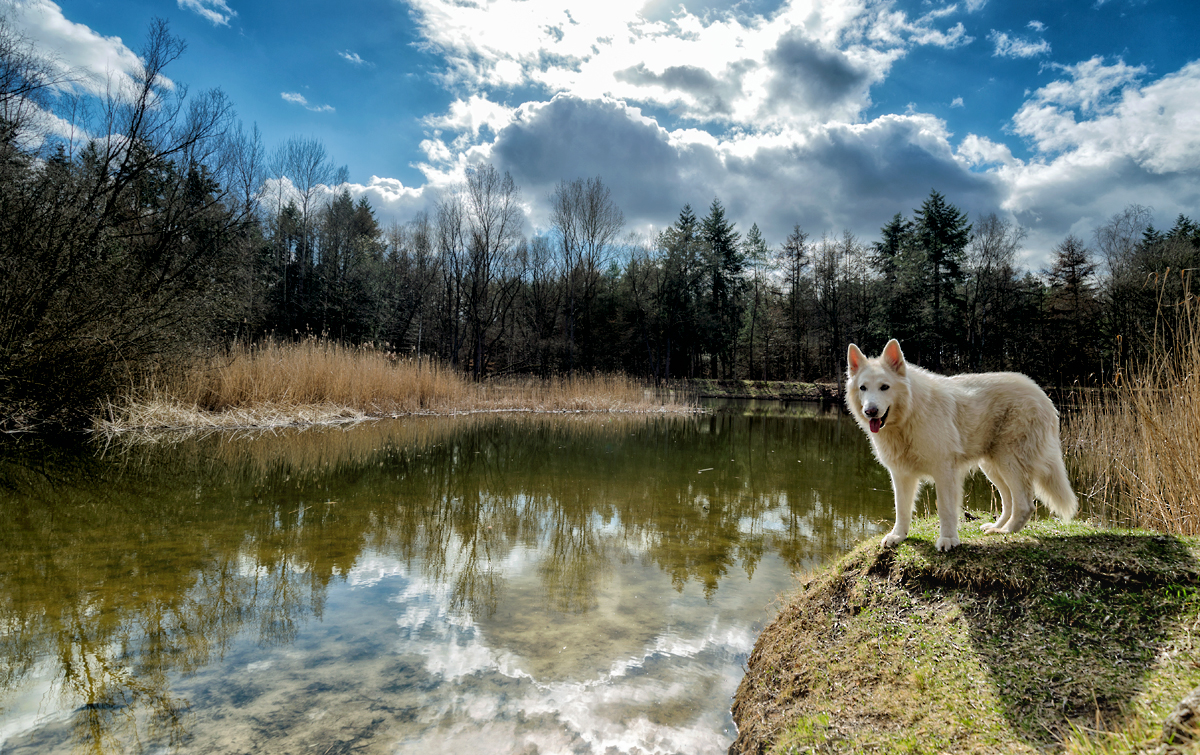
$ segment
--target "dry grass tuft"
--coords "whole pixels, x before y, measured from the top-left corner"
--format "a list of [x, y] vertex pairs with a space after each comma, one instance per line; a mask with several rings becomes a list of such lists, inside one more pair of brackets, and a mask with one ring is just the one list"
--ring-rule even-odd
[[107, 416], [97, 419], [97, 428], [108, 433], [147, 429], [276, 427], [318, 423], [352, 422], [374, 417], [518, 411], [535, 412], [643, 412], [688, 411], [694, 408], [620, 374], [559, 377], [543, 380], [519, 377], [475, 383], [454, 370], [428, 358], [411, 359], [371, 347], [350, 347], [331, 340], [312, 338], [296, 343], [270, 341], [259, 344], [238, 344], [225, 353], [209, 355], [178, 374], [159, 375], [132, 389], [128, 397], [108, 407]]
[[1189, 294], [1181, 304], [1169, 308], [1160, 305], [1159, 323], [1148, 359], [1130, 376], [1110, 388], [1083, 397], [1079, 411], [1068, 414], [1064, 428], [1064, 442], [1090, 488], [1084, 491], [1103, 518], [1115, 523], [1184, 535], [1200, 534], [1200, 432], [1196, 432], [1200, 409], [1200, 317], [1196, 299]]

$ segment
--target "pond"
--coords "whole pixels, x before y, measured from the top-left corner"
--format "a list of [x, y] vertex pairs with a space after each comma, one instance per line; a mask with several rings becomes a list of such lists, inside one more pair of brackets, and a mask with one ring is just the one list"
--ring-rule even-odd
[[735, 734], [728, 707], [755, 639], [797, 577], [891, 527], [891, 499], [886, 472], [872, 459], [864, 434], [835, 407], [732, 402], [702, 416], [498, 415], [394, 420], [266, 434], [227, 434], [138, 445], [66, 447], [29, 439], [0, 446], [0, 750], [6, 752], [239, 752], [724, 753]]

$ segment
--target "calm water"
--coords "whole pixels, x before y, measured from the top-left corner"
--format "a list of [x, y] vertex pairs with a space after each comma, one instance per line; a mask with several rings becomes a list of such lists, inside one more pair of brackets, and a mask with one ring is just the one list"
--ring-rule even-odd
[[887, 473], [873, 461], [861, 430], [836, 411], [741, 403], [702, 417], [488, 417], [403, 420], [257, 436], [222, 435], [132, 448], [58, 448], [28, 440], [0, 447], [0, 751], [8, 752], [458, 752], [496, 753], [723, 752], [735, 735], [728, 707], [754, 639], [798, 575], [891, 526]]

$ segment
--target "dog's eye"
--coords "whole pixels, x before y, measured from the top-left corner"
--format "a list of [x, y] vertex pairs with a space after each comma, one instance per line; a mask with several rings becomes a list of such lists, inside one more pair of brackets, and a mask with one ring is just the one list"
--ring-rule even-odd
[[880, 389], [881, 391], [885, 391], [889, 389], [890, 386], [887, 384], [883, 384]]
[[864, 385], [859, 386], [859, 390], [863, 392], [867, 391], [867, 387], [864, 383]]

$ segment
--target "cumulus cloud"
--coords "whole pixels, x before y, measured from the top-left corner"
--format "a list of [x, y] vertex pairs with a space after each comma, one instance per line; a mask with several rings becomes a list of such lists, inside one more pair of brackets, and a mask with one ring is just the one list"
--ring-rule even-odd
[[1012, 130], [1026, 140], [1035, 157], [1027, 161], [1014, 160], [980, 141], [959, 148], [964, 159], [1001, 163], [987, 170], [1007, 187], [1003, 207], [1032, 228], [1030, 243], [1047, 248], [1071, 231], [1086, 236], [1094, 225], [1131, 202], [1151, 206], [1168, 217], [1193, 210], [1200, 201], [1200, 190], [1194, 178], [1200, 167], [1200, 62], [1194, 62], [1151, 83], [1142, 85], [1145, 69], [1095, 58], [1074, 65], [1057, 67], [1065, 76], [1033, 92], [1012, 119]]
[[1048, 42], [1043, 39], [1034, 40], [1012, 36], [1004, 32], [993, 30], [989, 33], [988, 38], [994, 45], [993, 57], [1020, 58], [1031, 58], [1049, 53], [1051, 48]]
[[220, 25], [228, 26], [230, 19], [237, 15], [224, 0], [177, 0], [179, 8], [197, 13], [215, 26]]
[[869, 67], [844, 52], [821, 45], [797, 29], [781, 38], [775, 48], [767, 54], [767, 63], [772, 72], [767, 88], [774, 109], [789, 111], [795, 114], [815, 112], [826, 117], [852, 118], [867, 98], [867, 91], [874, 78]]
[[1129, 66], [1119, 59], [1113, 65], [1105, 65], [1103, 58], [1098, 56], [1071, 66], [1055, 65], [1054, 68], [1066, 74], [1070, 78], [1058, 80], [1038, 90], [1033, 97], [1033, 103], [1052, 103], [1086, 112], [1099, 112], [1111, 108], [1129, 87], [1136, 85], [1147, 72], [1145, 66]]
[[[74, 85], [91, 94], [103, 95], [112, 84], [118, 89], [133, 85], [132, 75], [140, 69], [141, 63], [137, 55], [118, 37], [104, 37], [86, 26], [65, 19], [61, 7], [49, 0], [29, 0], [12, 4], [12, 17], [15, 24], [41, 50], [50, 55], [61, 69], [75, 74], [70, 78]], [[173, 86], [169, 79], [163, 79], [164, 86]]]
[[[486, 95], [474, 94], [465, 99], [458, 99], [451, 103], [449, 110], [443, 115], [430, 116], [424, 119], [426, 124], [435, 128], [459, 132], [470, 138], [478, 137], [482, 128], [495, 132], [510, 121], [514, 112], [513, 108], [491, 101]], [[460, 142], [460, 146], [466, 146], [466, 141]]]
[[666, 130], [625, 103], [609, 99], [586, 100], [572, 95], [559, 95], [546, 103], [527, 104], [516, 112], [510, 124], [500, 130], [486, 155], [500, 168], [509, 171], [530, 196], [547, 195], [559, 180], [600, 175], [612, 187], [615, 199], [628, 215], [649, 222], [674, 215], [681, 206], [684, 174], [693, 177], [699, 166], [687, 164]]
[[349, 183], [342, 186], [356, 199], [365, 196], [380, 217], [407, 220], [422, 212], [433, 212], [439, 195], [436, 187], [429, 185], [418, 187], [405, 186], [400, 180], [372, 175], [366, 184]]
[[614, 0], [602, 4], [580, 0], [491, 0], [481, 3], [452, 0], [412, 0], [413, 14], [425, 48], [446, 60], [445, 83], [472, 91], [541, 87], [548, 95], [567, 93], [591, 99], [608, 96], [668, 110], [678, 119], [746, 126], [800, 117], [816, 122], [823, 117], [854, 118], [869, 105], [868, 87], [882, 80], [893, 63], [915, 45], [952, 47], [971, 41], [962, 24], [947, 22], [948, 8], [912, 18], [888, 0], [866, 3], [786, 2], [769, 16], [711, 10], [701, 17], [681, 6], [666, 19], [646, 17], [644, 0]]
[[[887, 116], [866, 124], [830, 124], [812, 130], [738, 136], [722, 140], [694, 130], [669, 131], [628, 103], [609, 99], [589, 100], [561, 94], [549, 102], [523, 106], [490, 146], [476, 155], [510, 172], [530, 197], [546, 196], [560, 179], [600, 175], [633, 226], [642, 228], [673, 218], [685, 203], [702, 209], [719, 196], [733, 217], [746, 226], [755, 221], [770, 238], [782, 239], [796, 222], [815, 231], [846, 229], [871, 236], [897, 211], [908, 213], [931, 188], [939, 188], [971, 211], [993, 208], [1003, 199], [999, 184], [989, 175], [973, 173], [953, 154], [943, 122], [929, 116]], [[546, 222], [535, 207], [533, 223]]]
[[1160, 174], [1193, 171], [1200, 168], [1200, 62], [1190, 63], [1178, 71], [1145, 86], [1137, 85], [1145, 69], [1128, 66], [1121, 61], [1108, 66], [1098, 57], [1063, 69], [1068, 77], [1037, 90], [1012, 119], [1015, 132], [1031, 140], [1040, 151], [1048, 153], [1070, 153], [1075, 160], [1104, 163], [1119, 158], [1128, 158], [1147, 171]]
[[957, 156], [973, 167], [1003, 165], [1009, 166], [1019, 164], [1008, 146], [974, 134], [968, 134], [962, 141], [956, 151]]
[[306, 97], [299, 93], [291, 92], [281, 92], [281, 98], [290, 103], [299, 105], [312, 112], [335, 112], [335, 108], [327, 104], [321, 105], [313, 105], [309, 103]]
[[689, 65], [674, 65], [657, 72], [648, 69], [645, 63], [640, 63], [627, 69], [615, 72], [615, 80], [643, 87], [655, 86], [662, 90], [664, 100], [672, 91], [689, 102], [699, 111], [712, 115], [732, 115], [732, 101], [740, 95], [742, 74], [754, 65], [751, 61], [743, 61], [741, 65], [735, 64], [727, 68], [727, 75], [719, 77], [701, 67]]

